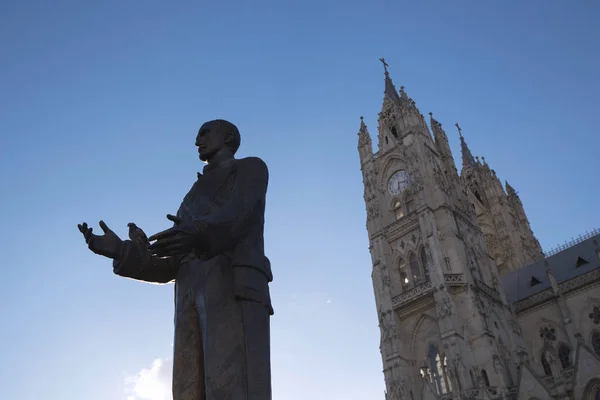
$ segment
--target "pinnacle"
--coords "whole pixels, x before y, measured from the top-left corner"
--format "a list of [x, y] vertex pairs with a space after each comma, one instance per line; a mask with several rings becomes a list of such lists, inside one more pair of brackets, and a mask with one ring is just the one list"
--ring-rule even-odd
[[476, 162], [463, 136], [462, 135], [462, 131], [458, 125], [458, 122], [456, 125], [459, 131], [460, 138], [461, 144], [462, 157], [463, 165], [463, 169], [469, 167], [476, 166]]
[[506, 189], [508, 195], [514, 195], [516, 196], [517, 194], [515, 190], [508, 182], [509, 181], [505, 181], [505, 185]]

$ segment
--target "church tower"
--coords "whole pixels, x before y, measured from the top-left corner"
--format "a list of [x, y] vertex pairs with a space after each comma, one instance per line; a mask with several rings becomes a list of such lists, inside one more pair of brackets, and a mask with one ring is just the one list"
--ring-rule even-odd
[[461, 177], [463, 184], [468, 188], [469, 200], [477, 216], [477, 220], [484, 235], [486, 252], [490, 257], [494, 258], [500, 275], [504, 276], [509, 273], [540, 260], [544, 257], [540, 244], [533, 234], [522, 204], [515, 190], [507, 182], [505, 190], [494, 170], [489, 167], [484, 158], [480, 161], [478, 157], [473, 156], [462, 134], [462, 130], [457, 123], [461, 143], [462, 157], [462, 168]]
[[[377, 151], [373, 153], [373, 144], [366, 124], [362, 116], [358, 136], [358, 151], [363, 179], [370, 252], [373, 266], [372, 277], [381, 334], [380, 345], [388, 400], [479, 399], [495, 399], [511, 390], [517, 379], [517, 360], [526, 356], [516, 320], [499, 285], [499, 272], [494, 259], [487, 249], [483, 232], [479, 224], [477, 205], [473, 204], [473, 179], [459, 176], [443, 125], [430, 114], [430, 128], [415, 103], [401, 86], [397, 92], [388, 71], [388, 65], [381, 59], [384, 66], [384, 92], [382, 109], [378, 117]], [[509, 204], [521, 219], [519, 203], [514, 198]], [[491, 196], [491, 191], [481, 188], [478, 196]]]

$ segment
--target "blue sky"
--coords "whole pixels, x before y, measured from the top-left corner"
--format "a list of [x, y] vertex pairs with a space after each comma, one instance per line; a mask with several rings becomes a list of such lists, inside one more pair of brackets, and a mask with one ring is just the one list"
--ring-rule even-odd
[[229, 118], [242, 130], [241, 156], [262, 156], [271, 170], [265, 239], [274, 270], [272, 335], [274, 399], [383, 399], [384, 386], [370, 267], [356, 138], [361, 114], [374, 135], [383, 94], [383, 70], [378, 58], [386, 57], [395, 86], [404, 85], [424, 115], [431, 110], [450, 135], [455, 158], [460, 159], [458, 136], [452, 126], [459, 121], [473, 154], [484, 155], [492, 168], [518, 190], [533, 228], [545, 249], [600, 225], [597, 205], [600, 198], [598, 148], [599, 76], [600, 3], [589, 0], [573, 1], [311, 1], [101, 1], [0, 1], [0, 220], [4, 281], [0, 291], [1, 399], [104, 400], [108, 399], [165, 400], [172, 338], [173, 287], [143, 284], [113, 276], [110, 261], [89, 253], [75, 225], [85, 220], [97, 227], [100, 218], [125, 238], [127, 222], [135, 221], [150, 234], [171, 225], [163, 216], [176, 210], [201, 167], [193, 142], [200, 123], [213, 118]]

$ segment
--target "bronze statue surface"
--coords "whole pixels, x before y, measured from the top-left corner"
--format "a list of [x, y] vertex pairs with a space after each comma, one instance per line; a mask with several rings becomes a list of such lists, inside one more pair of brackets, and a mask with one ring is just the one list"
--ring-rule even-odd
[[270, 264], [264, 253], [264, 215], [268, 176], [267, 167], [261, 159], [253, 157], [236, 160], [234, 156], [240, 144], [240, 132], [231, 122], [215, 119], [202, 125], [196, 139], [200, 159], [208, 163], [184, 199], [176, 215], [167, 215], [175, 226], [146, 238], [145, 232], [132, 223], [128, 224], [130, 240], [122, 240], [101, 220], [99, 224], [105, 234], [96, 236], [86, 222], [78, 225], [90, 250], [113, 260], [113, 271], [120, 276], [155, 283], [175, 282], [175, 327], [173, 381], [173, 400], [271, 400], [270, 345], [270, 317], [273, 313], [268, 284], [272, 279]]

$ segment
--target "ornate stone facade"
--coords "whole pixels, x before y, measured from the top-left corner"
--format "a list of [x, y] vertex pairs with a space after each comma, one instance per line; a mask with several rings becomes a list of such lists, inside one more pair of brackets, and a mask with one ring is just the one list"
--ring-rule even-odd
[[[381, 351], [388, 400], [471, 399], [589, 399], [600, 386], [600, 250], [597, 245], [600, 235], [588, 238], [585, 251], [576, 245], [545, 259], [516, 191], [509, 185], [503, 186], [484, 158], [473, 157], [457, 123], [463, 152], [463, 167], [459, 176], [443, 125], [431, 117], [430, 129], [414, 102], [403, 89], [396, 91], [383, 60], [385, 71], [384, 99], [378, 123], [378, 151], [374, 153], [370, 136], [362, 117], [358, 137], [358, 149], [364, 186], [370, 249], [373, 262], [373, 282], [381, 332]], [[569, 258], [575, 257], [568, 266], [562, 266]], [[576, 264], [575, 272], [564, 272]]]

